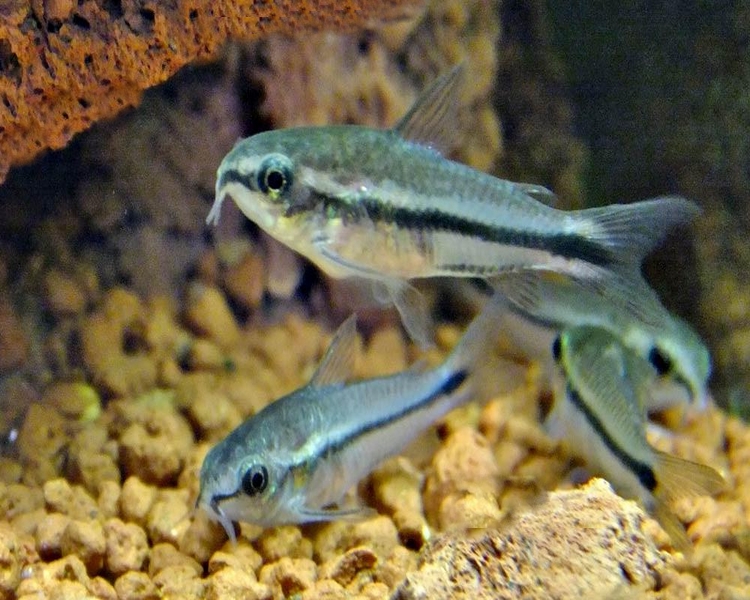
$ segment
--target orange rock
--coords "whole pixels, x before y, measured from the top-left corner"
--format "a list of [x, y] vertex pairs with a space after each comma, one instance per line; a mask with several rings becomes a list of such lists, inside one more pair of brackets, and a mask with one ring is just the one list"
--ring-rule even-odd
[[227, 0], [179, 0], [169, 3], [152, 3], [147, 6], [133, 0], [111, 3], [82, 0], [76, 3], [69, 0], [11, 0], [2, 4], [0, 24], [0, 151], [0, 183], [12, 165], [27, 162], [45, 148], [64, 147], [74, 134], [140, 100], [142, 90], [165, 80], [188, 62], [213, 56], [229, 37], [256, 38], [272, 32], [291, 33], [302, 30], [331, 28], [350, 29], [370, 22], [400, 16], [416, 0], [352, 0], [337, 2], [310, 0], [293, 4]]

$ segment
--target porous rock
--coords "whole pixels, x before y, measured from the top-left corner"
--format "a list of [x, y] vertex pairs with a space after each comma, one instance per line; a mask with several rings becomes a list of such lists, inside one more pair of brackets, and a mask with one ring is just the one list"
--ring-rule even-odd
[[393, 597], [401, 600], [436, 598], [473, 599], [555, 598], [562, 599], [604, 597], [623, 585], [653, 584], [667, 565], [667, 558], [642, 531], [643, 513], [635, 504], [617, 497], [606, 482], [596, 479], [580, 490], [551, 493], [546, 502], [532, 511], [518, 516], [516, 521], [504, 527], [486, 529], [474, 536], [448, 533], [435, 538], [426, 547], [421, 555], [419, 570], [408, 575]]
[[43, 149], [64, 147], [73, 135], [101, 119], [139, 102], [142, 90], [165, 80], [188, 62], [213, 56], [228, 37], [254, 38], [273, 32], [291, 33], [302, 30], [329, 28], [349, 29], [373, 19], [385, 19], [399, 16], [415, 0], [355, 0], [335, 2], [316, 0], [294, 3], [274, 3], [243, 1], [178, 0], [168, 3], [135, 1], [101, 2], [95, 0], [44, 2], [40, 0], [11, 0], [0, 5], [0, 175], [2, 182], [10, 166], [28, 161]]

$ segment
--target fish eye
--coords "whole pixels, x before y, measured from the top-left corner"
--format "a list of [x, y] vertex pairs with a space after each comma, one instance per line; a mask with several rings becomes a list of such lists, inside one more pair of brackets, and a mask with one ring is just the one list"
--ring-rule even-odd
[[651, 364], [659, 375], [666, 375], [672, 370], [673, 366], [672, 362], [669, 357], [664, 354], [658, 347], [654, 346], [649, 352], [648, 359]]
[[290, 188], [292, 183], [292, 167], [290, 161], [282, 155], [269, 155], [261, 164], [258, 170], [257, 179], [258, 188], [264, 193], [274, 198], [280, 196]]
[[552, 346], [552, 351], [553, 357], [556, 362], [559, 362], [561, 355], [561, 340], [559, 335], [555, 337]]
[[261, 465], [254, 465], [249, 467], [242, 478], [242, 488], [245, 494], [252, 496], [256, 495], [264, 491], [268, 484], [268, 472], [265, 466]]

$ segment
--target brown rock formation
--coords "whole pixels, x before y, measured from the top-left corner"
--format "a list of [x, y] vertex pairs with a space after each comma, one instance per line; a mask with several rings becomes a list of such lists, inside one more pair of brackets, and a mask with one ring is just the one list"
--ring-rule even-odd
[[0, 182], [11, 166], [29, 161], [42, 149], [63, 147], [73, 135], [100, 119], [112, 116], [125, 107], [138, 103], [142, 90], [165, 80], [188, 62], [212, 56], [228, 37], [254, 38], [273, 32], [291, 32], [326, 28], [347, 29], [374, 21], [398, 18], [418, 3], [414, 0], [351, 0], [338, 2], [290, 0], [275, 2], [240, 0], [177, 0], [169, 3], [135, 0], [4, 0], [0, 5]]

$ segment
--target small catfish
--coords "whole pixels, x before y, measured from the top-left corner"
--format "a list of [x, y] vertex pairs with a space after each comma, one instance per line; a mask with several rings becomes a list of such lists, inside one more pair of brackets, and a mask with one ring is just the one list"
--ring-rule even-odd
[[456, 134], [457, 93], [463, 69], [459, 66], [437, 79], [392, 130], [381, 130], [351, 125], [294, 128], [260, 133], [239, 142], [225, 157], [217, 170], [216, 197], [206, 222], [218, 222], [223, 200], [229, 195], [245, 215], [272, 236], [309, 259], [330, 277], [369, 279], [379, 297], [394, 303], [410, 336], [424, 346], [431, 344], [432, 334], [425, 303], [409, 280], [439, 276], [487, 278], [518, 269], [547, 270], [564, 274], [581, 286], [605, 297], [645, 321], [661, 317], [658, 301], [639, 273], [642, 260], [672, 227], [690, 220], [699, 212], [694, 204], [680, 197], [666, 197], [630, 204], [563, 212], [544, 203], [555, 196], [543, 186], [505, 181], [444, 158]]
[[670, 536], [676, 548], [686, 553], [691, 547], [683, 526], [667, 506], [670, 502], [687, 494], [713, 494], [723, 489], [724, 481], [721, 475], [710, 467], [681, 459], [654, 449], [646, 439], [643, 395], [648, 393], [650, 379], [657, 375], [650, 364], [622, 346], [616, 336], [601, 328], [583, 326], [564, 330], [554, 342], [553, 351], [562, 375], [557, 382], [554, 407], [548, 418], [548, 425], [552, 433], [564, 436], [573, 450], [609, 480], [615, 489], [624, 496], [639, 500]]
[[476, 396], [479, 382], [491, 361], [487, 354], [497, 330], [496, 323], [500, 304], [491, 299], [444, 363], [432, 369], [413, 369], [394, 375], [345, 384], [351, 371], [357, 339], [355, 317], [351, 317], [340, 327], [311, 381], [304, 387], [272, 403], [243, 423], [208, 453], [201, 468], [198, 504], [222, 525], [231, 539], [235, 539], [233, 521], [245, 521], [267, 526], [363, 517], [372, 513], [371, 509], [334, 507], [349, 489], [385, 459], [398, 453], [417, 435], [451, 410]]
[[[678, 404], [689, 404], [700, 410], [705, 408], [709, 399], [708, 382], [711, 371], [711, 359], [709, 351], [702, 339], [686, 322], [662, 308], [663, 315], [658, 324], [644, 322], [598, 295], [586, 293], [554, 273], [534, 272], [528, 271], [510, 274], [498, 281], [495, 287], [508, 299], [509, 313], [503, 317], [504, 328], [526, 353], [537, 359], [545, 360], [555, 336], [564, 329], [585, 325], [599, 327], [613, 333], [623, 346], [650, 363], [658, 376], [648, 398], [648, 410], [660, 410]], [[529, 323], [514, 323], [518, 316]]]

